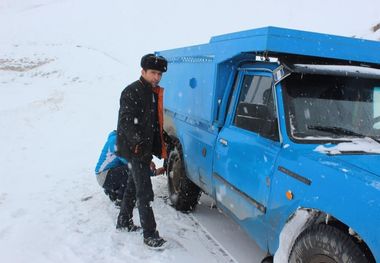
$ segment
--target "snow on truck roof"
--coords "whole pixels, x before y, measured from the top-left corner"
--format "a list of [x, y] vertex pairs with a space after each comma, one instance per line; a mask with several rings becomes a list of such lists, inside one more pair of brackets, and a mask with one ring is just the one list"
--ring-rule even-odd
[[294, 64], [291, 69], [295, 72], [304, 73], [332, 75], [339, 76], [343, 76], [362, 77], [367, 78], [380, 79], [380, 69], [365, 67], [356, 66], [342, 65], [334, 65], [302, 64]]
[[243, 52], [272, 53], [281, 53], [341, 60], [380, 64], [380, 42], [376, 41], [368, 40], [318, 33], [283, 28], [271, 27], [260, 28], [217, 36], [212, 37], [208, 44], [187, 47], [163, 51], [159, 53], [167, 57], [170, 62], [178, 62], [178, 57], [188, 56], [187, 61], [179, 60], [182, 62], [191, 62], [195, 55], [198, 62], [206, 61], [210, 62], [213, 61], [217, 63], [233, 57]]

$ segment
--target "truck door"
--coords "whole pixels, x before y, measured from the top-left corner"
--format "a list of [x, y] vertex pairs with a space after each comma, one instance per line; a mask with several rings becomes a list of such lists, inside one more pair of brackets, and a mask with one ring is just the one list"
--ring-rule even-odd
[[232, 213], [240, 220], [250, 225], [252, 231], [252, 223], [265, 214], [270, 188], [270, 181], [275, 161], [280, 149], [279, 135], [272, 74], [268, 72], [241, 71], [234, 86], [225, 124], [218, 136], [215, 149], [213, 175], [214, 187], [217, 202]]

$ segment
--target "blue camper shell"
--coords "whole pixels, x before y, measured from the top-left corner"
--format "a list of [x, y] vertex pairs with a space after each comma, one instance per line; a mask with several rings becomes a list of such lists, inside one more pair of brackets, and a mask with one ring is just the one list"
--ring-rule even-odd
[[[273, 27], [267, 27], [212, 37], [210, 43], [156, 52], [168, 60], [168, 70], [164, 75], [161, 83], [164, 88], [165, 128], [169, 135], [180, 143], [186, 177], [216, 201], [218, 207], [235, 220], [262, 249], [272, 255], [284, 252], [288, 258], [298, 237], [312, 225], [328, 221], [354, 238], [371, 260], [380, 261], [380, 153], [378, 149], [380, 137], [379, 122], [380, 110], [380, 43], [374, 41]], [[305, 212], [307, 220], [301, 220], [295, 231], [289, 230], [290, 222], [298, 217], [301, 211]], [[345, 143], [358, 144], [360, 149], [344, 151]], [[338, 108], [343, 110], [339, 120], [331, 119]], [[281, 235], [287, 236], [288, 244], [281, 241]], [[351, 94], [349, 98], [341, 98], [343, 92]], [[355, 96], [368, 98], [358, 101]]]

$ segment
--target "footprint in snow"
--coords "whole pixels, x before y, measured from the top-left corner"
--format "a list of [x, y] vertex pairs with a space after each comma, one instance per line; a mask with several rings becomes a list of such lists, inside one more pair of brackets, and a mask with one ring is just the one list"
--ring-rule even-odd
[[0, 196], [0, 205], [3, 204], [6, 199], [8, 194], [6, 193], [1, 193]]

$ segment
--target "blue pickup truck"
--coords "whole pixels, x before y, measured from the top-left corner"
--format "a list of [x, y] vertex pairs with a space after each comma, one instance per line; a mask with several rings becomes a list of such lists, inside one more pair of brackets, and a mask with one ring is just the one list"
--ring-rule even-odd
[[316, 33], [273, 27], [267, 27], [212, 37], [210, 43], [157, 52], [168, 59], [169, 69], [161, 82], [165, 90], [164, 106], [165, 110], [165, 129], [172, 138], [167, 162], [169, 195], [172, 205], [180, 211], [190, 211], [196, 207], [201, 191], [214, 198], [218, 207], [239, 223], [252, 239], [276, 262], [375, 262], [380, 260], [380, 42]]

